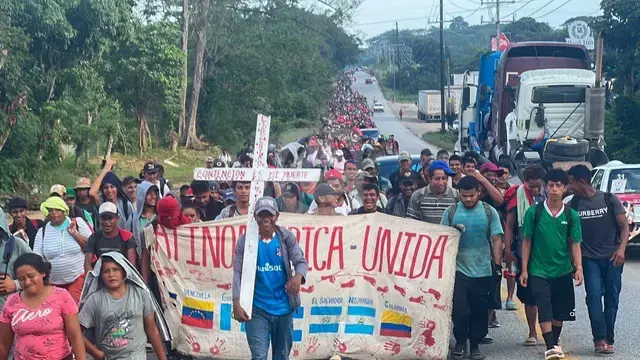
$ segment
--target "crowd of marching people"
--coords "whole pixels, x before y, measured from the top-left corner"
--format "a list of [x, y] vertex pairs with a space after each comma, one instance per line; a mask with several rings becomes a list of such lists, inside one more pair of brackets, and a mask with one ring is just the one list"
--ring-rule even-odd
[[[279, 272], [256, 275], [254, 309], [250, 317], [238, 303], [244, 236], [237, 243], [234, 268], [233, 305], [236, 320], [247, 323], [246, 332], [253, 359], [267, 359], [270, 341], [277, 359], [287, 359], [291, 350], [292, 313], [299, 304], [298, 292], [305, 279], [307, 266], [293, 234], [276, 226], [279, 213], [293, 213], [320, 216], [347, 216], [379, 212], [398, 217], [455, 227], [461, 231], [456, 267], [452, 314], [454, 342], [452, 358], [485, 359], [479, 345], [492, 343], [487, 328], [500, 326], [494, 310], [501, 309], [500, 282], [506, 277], [508, 294], [505, 309], [517, 310], [516, 296], [525, 308], [529, 329], [523, 329], [524, 346], [536, 346], [541, 340], [546, 346], [545, 359], [564, 359], [560, 341], [563, 322], [575, 320], [574, 285], [585, 284], [595, 350], [599, 354], [613, 354], [614, 328], [629, 229], [618, 197], [591, 188], [589, 168], [579, 164], [567, 171], [532, 165], [524, 169], [522, 186], [509, 186], [510, 168], [509, 163], [492, 164], [473, 152], [454, 154], [422, 150], [419, 164], [413, 164], [411, 154], [402, 151], [393, 136], [368, 139], [361, 130], [375, 127], [366, 98], [352, 90], [353, 72], [344, 72], [337, 81], [322, 131], [288, 145], [270, 145], [267, 162], [270, 167], [321, 168], [320, 182], [265, 183], [265, 196], [257, 201], [254, 214], [261, 229], [257, 263], [286, 263]], [[163, 317], [157, 281], [151, 269], [146, 230], [159, 224], [168, 227], [249, 215], [251, 182], [228, 182], [196, 181], [174, 188], [157, 162], [147, 162], [139, 175], [120, 177], [113, 171], [114, 161], [108, 160], [97, 179], [79, 178], [75, 184], [54, 184], [40, 208], [45, 221], [27, 217], [28, 201], [12, 197], [7, 206], [12, 222], [10, 226], [0, 208], [0, 233], [5, 275], [0, 280], [0, 359], [85, 359], [88, 353], [95, 359], [146, 359], [146, 349], [151, 347], [160, 359], [166, 359], [171, 336]], [[253, 167], [253, 148], [247, 143], [234, 159], [225, 148], [220, 156], [205, 159], [205, 168]], [[380, 176], [376, 156], [397, 155], [398, 168], [387, 178]], [[289, 264], [295, 268], [294, 275], [284, 270]]]

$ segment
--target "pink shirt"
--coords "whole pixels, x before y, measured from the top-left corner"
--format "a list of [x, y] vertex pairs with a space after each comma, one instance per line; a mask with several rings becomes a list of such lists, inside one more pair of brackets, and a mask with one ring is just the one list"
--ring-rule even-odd
[[0, 322], [10, 324], [15, 334], [14, 351], [14, 360], [20, 360], [37, 359], [62, 360], [72, 352], [66, 335], [63, 316], [78, 313], [78, 307], [69, 293], [63, 289], [54, 287], [53, 291], [37, 309], [32, 309], [23, 303], [19, 293], [15, 293], [9, 296], [0, 315]]

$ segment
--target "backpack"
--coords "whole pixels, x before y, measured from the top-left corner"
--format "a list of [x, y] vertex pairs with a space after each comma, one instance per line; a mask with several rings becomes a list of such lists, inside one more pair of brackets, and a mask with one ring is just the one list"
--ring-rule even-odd
[[[119, 235], [121, 239], [125, 242], [128, 242], [132, 237], [133, 239], [133, 235], [131, 232], [121, 228], [118, 228]], [[100, 230], [98, 231], [97, 231], [93, 234], [94, 238], [94, 242], [96, 243], [101, 240], [103, 234], [101, 230]], [[99, 257], [95, 254], [93, 254], [92, 263], [93, 264], [95, 265]], [[122, 254], [125, 255], [126, 257], [126, 254]]]
[[3, 255], [3, 260], [5, 264], [5, 269], [4, 274], [7, 274], [9, 269], [9, 263], [11, 259], [15, 243], [15, 238], [13, 235], [9, 234], [8, 235], [5, 245]]
[[159, 187], [160, 197], [164, 197], [165, 186], [167, 186], [167, 180], [164, 178], [160, 178], [159, 183], [160, 186]]
[[[608, 212], [612, 219], [615, 225], [617, 225], [616, 215], [613, 210], [613, 202], [612, 200], [613, 194], [605, 191], [604, 196], [605, 204]], [[574, 195], [570, 202], [570, 207], [577, 211], [578, 206], [580, 201], [580, 198]], [[618, 226], [616, 226], [616, 237], [619, 242], [620, 235]]]

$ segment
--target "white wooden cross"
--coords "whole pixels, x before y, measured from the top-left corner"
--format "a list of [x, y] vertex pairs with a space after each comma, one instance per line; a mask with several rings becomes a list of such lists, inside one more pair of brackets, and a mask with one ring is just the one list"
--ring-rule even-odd
[[255, 202], [264, 195], [264, 182], [314, 182], [319, 180], [321, 174], [320, 169], [268, 169], [267, 160], [269, 140], [270, 117], [260, 114], [257, 119], [255, 143], [254, 147], [253, 168], [194, 168], [194, 179], [209, 181], [251, 181], [251, 188], [248, 215], [248, 219], [243, 262], [240, 302], [243, 309], [251, 316], [252, 311], [257, 260], [258, 241], [259, 237], [257, 222], [254, 217]]

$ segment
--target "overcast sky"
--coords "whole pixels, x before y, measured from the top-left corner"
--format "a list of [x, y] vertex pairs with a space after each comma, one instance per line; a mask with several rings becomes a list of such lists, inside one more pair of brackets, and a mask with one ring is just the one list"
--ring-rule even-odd
[[[354, 25], [349, 28], [350, 32], [360, 34], [365, 38], [374, 36], [394, 28], [397, 20], [400, 29], [415, 29], [438, 25], [427, 23], [437, 21], [439, 17], [439, 0], [364, 0], [353, 21]], [[599, 7], [600, 0], [516, 0], [512, 3], [500, 1], [500, 11], [502, 21], [511, 21], [515, 15], [516, 19], [530, 16], [539, 21], [547, 22], [552, 26], [558, 26], [568, 19], [576, 16], [589, 15], [595, 16], [603, 14]], [[491, 8], [481, 5], [481, 0], [444, 0], [444, 17], [445, 21], [457, 16], [461, 16], [471, 24], [480, 24], [481, 20], [490, 21], [495, 15], [495, 5]]]

